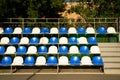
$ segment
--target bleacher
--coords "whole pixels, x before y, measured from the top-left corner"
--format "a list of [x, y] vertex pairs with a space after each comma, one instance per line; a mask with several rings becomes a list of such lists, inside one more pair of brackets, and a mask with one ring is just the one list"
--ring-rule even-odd
[[[77, 67], [88, 68], [94, 68], [96, 67], [101, 69], [101, 67], [103, 72], [104, 63], [103, 60], [101, 56], [101, 51], [98, 45], [98, 44], [101, 40], [101, 36], [106, 37], [106, 36], [111, 37], [116, 41], [118, 41], [118, 34], [115, 27], [111, 27], [99, 26], [97, 28], [91, 27], [82, 27], [84, 26], [70, 27], [62, 26], [61, 24], [54, 27], [55, 26], [43, 26], [37, 27], [29, 26], [25, 24], [19, 25], [21, 26], [15, 24], [14, 21], [11, 25], [11, 21], [8, 25], [8, 23], [1, 24], [3, 25], [0, 27], [0, 65], [3, 69], [4, 68], [8, 67], [11, 73], [13, 72], [13, 68], [21, 67], [21, 69], [25, 67], [30, 67], [32, 70], [32, 67], [35, 67], [40, 68], [44, 66], [47, 68], [48, 67], [56, 67], [56, 70], [59, 74], [59, 69], [67, 66], [68, 68], [71, 67], [75, 68], [77, 65]], [[50, 25], [52, 23], [51, 21]]]

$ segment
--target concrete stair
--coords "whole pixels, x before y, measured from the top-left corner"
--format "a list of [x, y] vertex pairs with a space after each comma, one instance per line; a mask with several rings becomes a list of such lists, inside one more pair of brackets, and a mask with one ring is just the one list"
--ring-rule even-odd
[[97, 44], [99, 45], [101, 51], [101, 55], [103, 59], [104, 63], [104, 73], [107, 74], [120, 74], [120, 43], [101, 43]]

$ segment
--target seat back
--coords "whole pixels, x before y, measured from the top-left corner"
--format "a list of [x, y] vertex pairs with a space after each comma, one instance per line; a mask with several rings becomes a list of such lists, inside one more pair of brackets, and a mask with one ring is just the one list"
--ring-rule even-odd
[[0, 33], [1, 35], [4, 31], [3, 28], [0, 27]]
[[24, 63], [22, 56], [16, 56], [13, 61], [12, 65], [23, 65], [23, 61]]
[[37, 50], [36, 46], [29, 46], [28, 49], [27, 54], [37, 54]]
[[12, 58], [9, 56], [4, 56], [2, 59], [1, 64], [2, 62], [2, 66], [7, 66], [11, 65], [12, 61]]
[[80, 53], [83, 54], [89, 54], [89, 48], [86, 46], [81, 46], [80, 49]]
[[30, 27], [24, 27], [23, 32], [23, 34], [30, 34], [32, 31]]
[[92, 60], [92, 63], [95, 65], [103, 65], [103, 61], [101, 56], [94, 56]]
[[50, 33], [50, 32], [49, 28], [45, 27], [43, 28], [42, 28], [41, 32], [42, 34], [46, 34]]
[[89, 37], [88, 39], [88, 43], [91, 44], [97, 44], [97, 39], [94, 37]]
[[114, 27], [108, 27], [107, 29], [107, 33], [116, 33], [116, 31]]
[[13, 32], [13, 34], [21, 34], [22, 32], [22, 28], [20, 27], [16, 27]]
[[68, 47], [66, 46], [60, 46], [59, 49], [59, 54], [68, 54]]
[[69, 43], [72, 44], [77, 44], [78, 42], [76, 37], [70, 37], [69, 39]]
[[17, 51], [16, 53], [19, 54], [25, 54], [27, 50], [26, 46], [18, 46]]
[[92, 62], [90, 57], [88, 56], [83, 56], [81, 59], [81, 65], [92, 65]]
[[10, 40], [9, 39], [8, 37], [2, 37], [0, 43], [3, 44], [8, 44]]
[[30, 39], [30, 44], [38, 44], [39, 43], [39, 39], [37, 37], [33, 37], [31, 38]]
[[59, 65], [69, 65], [69, 61], [67, 57], [65, 56], [61, 56], [58, 61], [59, 63]]
[[48, 44], [49, 40], [47, 37], [41, 37], [40, 42], [38, 43], [43, 44]]
[[46, 58], [44, 56], [41, 56], [37, 57], [35, 65], [46, 65]]
[[99, 34], [106, 34], [107, 32], [106, 28], [104, 27], [100, 27], [102, 26], [98, 27], [98, 29], [97, 30]]
[[58, 50], [56, 46], [50, 46], [48, 52], [48, 54], [57, 54], [58, 52]]
[[57, 65], [58, 61], [56, 57], [54, 56], [49, 56], [47, 59], [47, 64], [50, 65]]
[[4, 54], [6, 49], [5, 48], [4, 46], [0, 46], [0, 54]]
[[29, 44], [29, 40], [28, 37], [22, 37], [20, 41], [20, 44]]
[[68, 44], [68, 39], [65, 37], [61, 37], [59, 40], [59, 44]]
[[86, 29], [83, 27], [79, 27], [77, 30], [78, 34], [85, 34], [86, 33]]
[[93, 27], [89, 27], [86, 29], [86, 33], [89, 34], [95, 34], [95, 31]]
[[79, 50], [77, 46], [71, 46], [69, 50], [69, 53], [72, 54], [79, 54]]
[[100, 54], [101, 52], [100, 53], [100, 48], [97, 46], [91, 46], [90, 51], [90, 52], [94, 54], [95, 53], [96, 54]]
[[58, 38], [56, 37], [51, 37], [49, 43], [52, 44], [57, 44], [58, 42]]
[[5, 54], [15, 54], [16, 52], [16, 48], [13, 46], [8, 46], [6, 51]]
[[50, 29], [50, 33], [53, 34], [58, 34], [58, 28], [54, 27]]
[[49, 51], [48, 50], [46, 46], [42, 46], [38, 47], [38, 53], [41, 54], [45, 54]]
[[35, 61], [34, 57], [32, 56], [27, 56], [26, 58], [25, 56], [24, 65], [30, 66], [34, 65]]
[[32, 30], [32, 34], [40, 34], [40, 28], [38, 27], [34, 27]]
[[86, 38], [87, 37], [82, 37], [78, 38], [79, 45], [80, 44], [88, 44], [88, 42]]
[[70, 65], [80, 65], [80, 58], [77, 56], [71, 56], [70, 59]]
[[68, 29], [68, 33], [71, 34], [76, 34], [77, 32], [75, 27], [71, 27]]
[[10, 40], [10, 44], [18, 44], [20, 41], [18, 37], [12, 37]]
[[13, 28], [11, 27], [6, 27], [4, 31], [4, 34], [12, 34], [13, 32]]
[[62, 26], [59, 30], [59, 33], [62, 34], [67, 34], [68, 32], [67, 28], [63, 27]]

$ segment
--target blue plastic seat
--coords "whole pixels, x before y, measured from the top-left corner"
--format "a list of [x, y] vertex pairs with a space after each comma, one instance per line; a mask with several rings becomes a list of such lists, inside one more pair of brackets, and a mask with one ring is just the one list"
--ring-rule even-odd
[[95, 65], [103, 65], [103, 61], [101, 56], [94, 56], [92, 60], [92, 63]]
[[80, 58], [77, 56], [72, 56], [70, 59], [70, 64], [73, 65], [80, 65]]
[[68, 29], [64, 27], [62, 27], [59, 29], [59, 33], [62, 34], [67, 34], [68, 33]]
[[10, 40], [10, 44], [18, 44], [20, 40], [19, 39], [18, 37], [12, 37]]
[[7, 27], [6, 29], [5, 27], [4, 34], [9, 34], [13, 33], [13, 28], [11, 27]]
[[57, 65], [58, 61], [56, 57], [54, 56], [49, 56], [47, 59], [47, 64], [50, 65]]
[[89, 37], [88, 39], [88, 43], [91, 44], [97, 44], [98, 43], [96, 38], [94, 37]]
[[29, 66], [30, 66], [34, 65], [35, 61], [34, 57], [32, 56], [27, 56], [26, 58], [25, 56], [24, 65]]
[[15, 53], [20, 54], [25, 54], [27, 52], [27, 48], [24, 46], [20, 46], [17, 48], [17, 52]]
[[38, 53], [41, 54], [45, 54], [49, 51], [48, 50], [46, 46], [40, 46], [38, 49]]
[[89, 48], [86, 46], [81, 46], [80, 49], [80, 53], [83, 54], [89, 54]]
[[25, 27], [23, 30], [23, 34], [30, 34], [32, 31], [33, 30], [29, 27]]
[[70, 37], [69, 39], [69, 43], [72, 44], [77, 44], [78, 42], [76, 37]]
[[42, 28], [41, 32], [42, 34], [46, 34], [50, 33], [50, 32], [49, 28], [45, 28], [47, 27], [43, 28]]
[[0, 54], [4, 54], [5, 52], [5, 47], [4, 46], [0, 46]]
[[52, 44], [57, 44], [58, 42], [58, 38], [54, 37], [51, 37], [49, 43]]
[[99, 27], [97, 30], [99, 34], [106, 34], [107, 32], [106, 28], [104, 27]]
[[68, 47], [66, 46], [60, 46], [59, 49], [59, 53], [62, 54], [68, 54]]
[[39, 39], [36, 37], [32, 37], [30, 40], [30, 44], [38, 44], [39, 43]]
[[79, 27], [77, 30], [78, 34], [85, 34], [86, 33], [86, 29], [83, 27]]
[[5, 56], [2, 58], [1, 65], [4, 66], [8, 66], [12, 64], [12, 58], [9, 56]]

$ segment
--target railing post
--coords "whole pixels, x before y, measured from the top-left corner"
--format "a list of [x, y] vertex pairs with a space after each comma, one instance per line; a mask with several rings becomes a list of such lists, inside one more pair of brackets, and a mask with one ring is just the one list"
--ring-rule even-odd
[[120, 16], [118, 19], [118, 27], [119, 39], [119, 43], [120, 41]]

